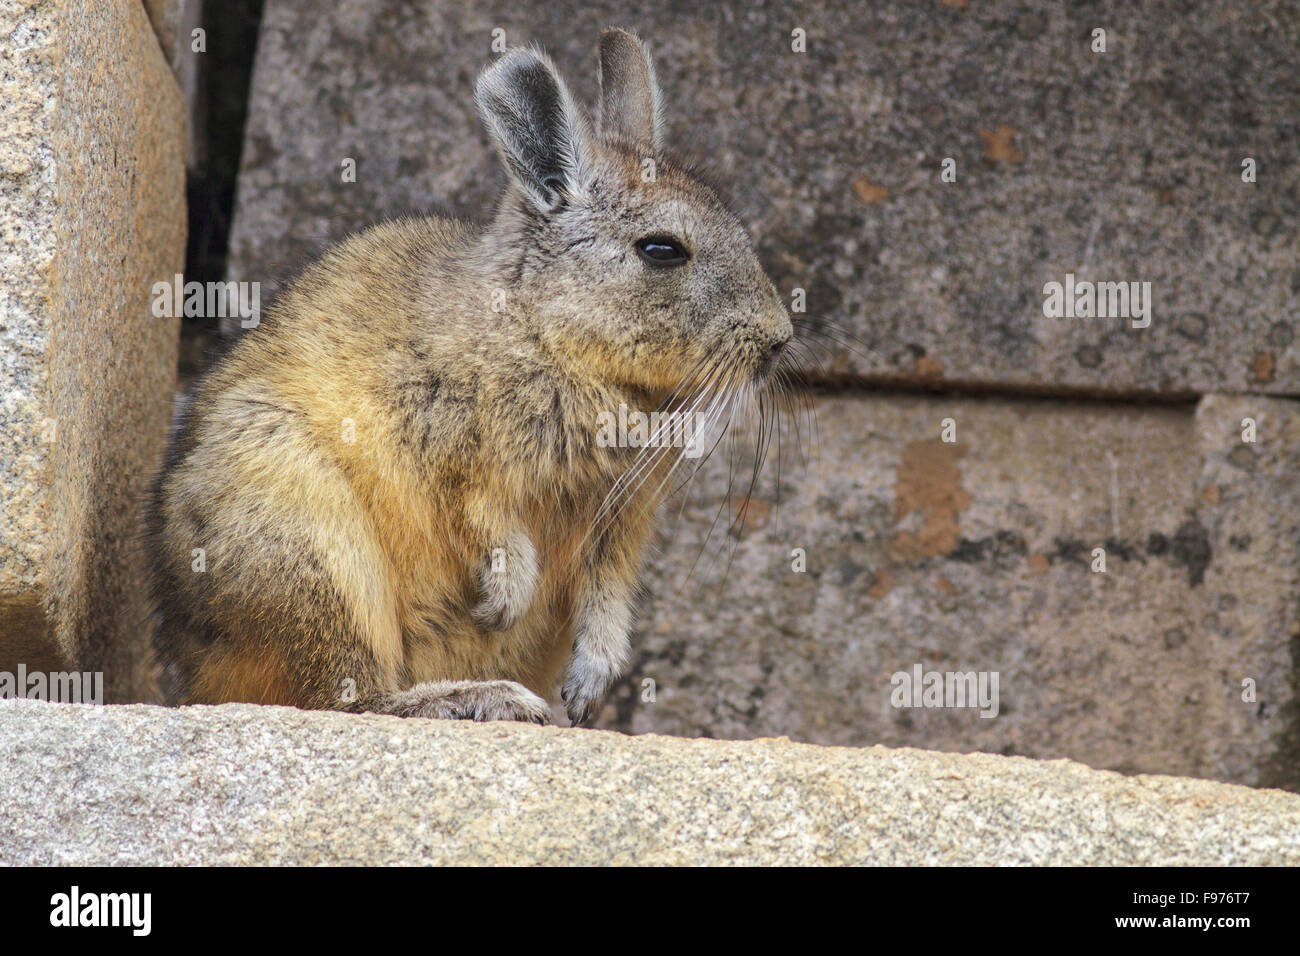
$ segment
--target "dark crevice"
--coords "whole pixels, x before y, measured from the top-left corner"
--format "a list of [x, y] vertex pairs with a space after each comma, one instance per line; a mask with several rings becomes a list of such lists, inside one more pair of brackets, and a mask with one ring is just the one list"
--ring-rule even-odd
[[[238, 171], [249, 98], [251, 76], [264, 0], [208, 0], [203, 5], [201, 25], [206, 32], [206, 52], [198, 54], [197, 100], [193, 121], [198, 128], [196, 156], [191, 157], [187, 174], [188, 234], [185, 269], [186, 281], [210, 282], [224, 280]], [[202, 371], [220, 346], [220, 327], [210, 318], [182, 318], [179, 376], [184, 383]]]
[[[1046, 400], [1107, 405], [1138, 405], [1193, 406], [1206, 394], [1188, 389], [1164, 391], [1063, 385], [1058, 383], [1006, 383], [957, 379], [928, 379], [915, 376], [842, 374], [805, 374], [795, 372], [787, 374], [796, 387], [821, 395], [895, 395], [940, 396], [956, 398], [1022, 400]], [[1249, 394], [1264, 398], [1287, 399], [1295, 396], [1226, 390], [1214, 394]]]

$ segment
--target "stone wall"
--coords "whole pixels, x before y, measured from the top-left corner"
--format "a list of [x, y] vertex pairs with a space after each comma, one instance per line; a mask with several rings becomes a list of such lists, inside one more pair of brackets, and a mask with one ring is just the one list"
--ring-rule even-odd
[[[828, 347], [810, 373], [902, 383], [943, 382], [1060, 393], [1069, 390], [1190, 396], [1213, 391], [1300, 392], [1300, 343], [1294, 335], [1300, 296], [1294, 223], [1300, 218], [1300, 76], [1293, 67], [1300, 27], [1291, 2], [1144, 2], [1115, 11], [1099, 3], [960, 4], [810, 2], [797, 8], [771, 0], [683, 5], [656, 3], [517, 4], [344, 0], [326, 17], [311, 0], [268, 0], [263, 21], [232, 246], [230, 276], [273, 283], [282, 270], [366, 221], [416, 210], [439, 209], [463, 216], [486, 216], [501, 181], [472, 106], [473, 78], [489, 60], [496, 28], [509, 44], [544, 44], [586, 103], [595, 95], [595, 37], [611, 23], [637, 30], [652, 46], [665, 97], [668, 140], [709, 160], [734, 183], [735, 205], [752, 229], [779, 288], [807, 290], [808, 318], [849, 332], [853, 348]], [[1154, 319], [1145, 330], [1102, 319], [1044, 320], [1042, 287], [1069, 273], [1081, 279], [1151, 281]], [[346, 157], [357, 160], [357, 182], [343, 182], [339, 166]], [[1107, 53], [1091, 52], [1094, 28], [1107, 29]], [[796, 27], [806, 32], [807, 53], [790, 50]], [[1245, 158], [1256, 160], [1257, 182], [1241, 181]], [[942, 182], [943, 160], [952, 158], [957, 181]]]
[[128, 0], [92, 4], [0, 0], [0, 43], [4, 57], [3, 95], [0, 99], [0, 260], [0, 497], [0, 670], [12, 671], [18, 662], [47, 670], [60, 663], [103, 672], [109, 699], [149, 699], [152, 693], [141, 553], [135, 542], [142, 496], [160, 457], [170, 417], [176, 358], [176, 321], [150, 315], [150, 285], [183, 269], [185, 222], [183, 169], [185, 136], [179, 91], [142, 4]]
[[[785, 734], [819, 743], [934, 747], [949, 750], [1071, 757], [1102, 768], [1201, 776], [1258, 784], [1299, 787], [1295, 648], [1300, 637], [1300, 483], [1300, 411], [1290, 400], [1210, 396], [1195, 406], [1070, 404], [1049, 401], [841, 394], [814, 399], [820, 452], [803, 465], [786, 447], [779, 486], [772, 462], [745, 507], [753, 453], [743, 443], [716, 451], [669, 514], [662, 553], [652, 560], [634, 667], [605, 710], [604, 727], [719, 737]], [[1000, 709], [994, 718], [970, 709], [902, 709], [891, 706], [892, 676], [921, 664], [926, 671], [999, 673]], [[1241, 443], [1239, 421], [1258, 418], [1264, 438], [1252, 445]], [[941, 441], [942, 420], [953, 420], [957, 442]], [[1105, 549], [1106, 571], [1094, 572], [1094, 548]], [[1245, 679], [1255, 682], [1254, 700], [1242, 700]], [[796, 571], [796, 547], [806, 554], [806, 571]], [[654, 680], [654, 701], [643, 699], [644, 681]]]

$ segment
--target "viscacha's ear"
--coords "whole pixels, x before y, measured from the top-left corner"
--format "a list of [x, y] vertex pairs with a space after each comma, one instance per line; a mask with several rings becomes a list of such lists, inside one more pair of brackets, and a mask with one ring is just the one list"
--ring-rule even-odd
[[603, 137], [619, 138], [657, 150], [661, 140], [660, 93], [648, 50], [636, 36], [623, 30], [610, 28], [602, 33], [599, 45], [599, 106], [598, 133]]
[[534, 49], [516, 49], [508, 52], [481, 74], [476, 84], [476, 100], [482, 120], [512, 179], [540, 211], [550, 212], [584, 193], [591, 181], [590, 134], [585, 116], [572, 97], [548, 56]]

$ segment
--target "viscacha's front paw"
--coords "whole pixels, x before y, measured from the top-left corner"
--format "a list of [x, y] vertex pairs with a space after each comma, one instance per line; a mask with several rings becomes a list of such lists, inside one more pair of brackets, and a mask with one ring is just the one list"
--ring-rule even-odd
[[569, 719], [574, 726], [584, 726], [597, 716], [609, 688], [618, 675], [608, 667], [600, 664], [575, 658], [571, 663], [561, 693]]
[[531, 542], [522, 532], [509, 536], [504, 546], [492, 549], [479, 569], [479, 600], [470, 613], [477, 627], [485, 631], [494, 632], [506, 630], [524, 615], [531, 605], [538, 575], [537, 554]]

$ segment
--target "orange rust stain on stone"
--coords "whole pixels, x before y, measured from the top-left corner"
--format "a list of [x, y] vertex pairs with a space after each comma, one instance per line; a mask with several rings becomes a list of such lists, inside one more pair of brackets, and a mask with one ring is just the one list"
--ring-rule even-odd
[[921, 377], [928, 378], [936, 378], [942, 376], [944, 369], [943, 364], [938, 360], [927, 356], [923, 356], [916, 361], [916, 374]]
[[1216, 506], [1220, 503], [1221, 497], [1219, 486], [1212, 484], [1207, 484], [1201, 493], [1202, 500], [1211, 505]]
[[1026, 563], [1030, 570], [1036, 573], [1046, 573], [1050, 567], [1048, 559], [1044, 555], [1036, 554], [1028, 557]]
[[1018, 163], [1023, 162], [1024, 154], [1014, 145], [1014, 139], [1017, 133], [1016, 129], [1004, 124], [999, 124], [996, 131], [981, 129], [977, 132], [983, 141], [985, 161], [990, 164], [999, 162]]
[[940, 577], [935, 582], [936, 589], [945, 593], [952, 593], [955, 589], [953, 583], [945, 577]]
[[855, 180], [852, 184], [855, 194], [864, 203], [873, 203], [882, 201], [887, 198], [889, 194], [888, 189], [880, 185], [872, 183], [867, 177], [863, 176]]
[[894, 579], [886, 572], [880, 572], [874, 579], [867, 592], [868, 596], [875, 600], [883, 599], [894, 587]]
[[1274, 356], [1269, 352], [1256, 352], [1252, 366], [1253, 377], [1256, 382], [1265, 384], [1273, 382], [1275, 372], [1275, 363]]
[[736, 524], [747, 531], [762, 528], [768, 521], [771, 509], [771, 503], [762, 499], [737, 497], [731, 502], [736, 515]]
[[913, 441], [905, 446], [897, 472], [895, 488], [895, 520], [900, 521], [914, 512], [919, 512], [923, 521], [921, 529], [900, 531], [890, 545], [890, 558], [898, 563], [949, 553], [957, 546], [959, 534], [958, 517], [970, 504], [971, 496], [962, 486], [962, 475], [957, 461], [966, 451], [962, 446], [937, 439]]

